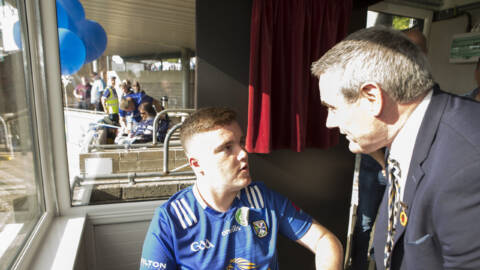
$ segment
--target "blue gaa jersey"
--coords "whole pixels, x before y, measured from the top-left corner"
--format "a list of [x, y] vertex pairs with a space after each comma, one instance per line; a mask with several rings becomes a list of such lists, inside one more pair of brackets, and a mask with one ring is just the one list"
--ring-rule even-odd
[[207, 269], [211, 270], [218, 269], [255, 269], [274, 270], [279, 268], [276, 247], [278, 232], [294, 241], [301, 238], [311, 226], [312, 218], [301, 210], [295, 207], [288, 199], [265, 187], [263, 183], [255, 182], [239, 192], [228, 212], [219, 212], [207, 206], [198, 193], [196, 187], [190, 187], [177, 193], [156, 210], [145, 239], [140, 266], [141, 270], [187, 269], [196, 270]]

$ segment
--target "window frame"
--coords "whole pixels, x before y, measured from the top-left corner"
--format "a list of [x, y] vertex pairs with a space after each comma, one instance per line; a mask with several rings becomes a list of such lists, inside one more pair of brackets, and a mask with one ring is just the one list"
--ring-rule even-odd
[[42, 29], [44, 37], [44, 52], [45, 56], [46, 78], [46, 85], [49, 90], [47, 94], [48, 106], [44, 106], [45, 110], [49, 106], [49, 128], [51, 131], [51, 141], [56, 143], [51, 143], [51, 148], [53, 156], [53, 162], [56, 196], [59, 216], [77, 216], [88, 215], [90, 221], [97, 225], [97, 221], [103, 223], [121, 222], [145, 220], [149, 220], [153, 214], [154, 209], [164, 200], [159, 200], [143, 202], [130, 202], [115, 204], [77, 206], [71, 207], [71, 193], [69, 185], [68, 160], [66, 144], [64, 118], [64, 110], [62, 96], [61, 80], [58, 41], [55, 0], [48, 0], [40, 3]]
[[379, 12], [408, 17], [423, 19], [424, 21], [423, 33], [428, 40], [433, 17], [433, 11], [425, 9], [418, 8], [407, 6], [391, 3], [387, 3], [383, 1], [375, 4], [368, 7], [368, 10], [371, 11]]
[[34, 158], [37, 160], [36, 177], [37, 186], [42, 194], [41, 198], [44, 202], [42, 208], [43, 213], [30, 233], [25, 242], [23, 247], [12, 264], [11, 269], [27, 269], [30, 262], [43, 237], [46, 233], [57, 211], [53, 182], [45, 179], [53, 179], [52, 168], [52, 158], [50, 150], [49, 130], [40, 128], [40, 127], [48, 125], [48, 119], [44, 113], [48, 108], [45, 104], [45, 84], [43, 63], [44, 59], [42, 51], [42, 43], [43, 37], [40, 30], [38, 5], [35, 1], [27, 0], [16, 0], [18, 11], [22, 36], [22, 43], [24, 48], [23, 55], [23, 59], [25, 70], [25, 77], [27, 88], [26, 96], [28, 100], [27, 107], [29, 109], [32, 123], [32, 144], [34, 152]]
[[[17, 0], [20, 15], [24, 23], [20, 26], [25, 39], [24, 65], [29, 68], [26, 77], [30, 82], [31, 87], [27, 96], [29, 96], [29, 107], [32, 117], [32, 130], [34, 137], [32, 141], [37, 149], [35, 157], [38, 161], [39, 169], [38, 181], [45, 200], [45, 211], [38, 221], [12, 265], [11, 270], [32, 269], [32, 261], [39, 261], [36, 257], [44, 239], [55, 232], [52, 225], [57, 220], [64, 218], [88, 217], [89, 226], [94, 225], [138, 221], [147, 221], [151, 219], [155, 208], [162, 204], [166, 200], [159, 200], [140, 202], [131, 202], [101, 205], [71, 206], [71, 193], [69, 185], [68, 162], [66, 144], [61, 81], [55, 0]], [[89, 230], [77, 232], [81, 234], [89, 234]], [[87, 242], [91, 241], [91, 235], [87, 235]], [[95, 243], [85, 243], [90, 245]]]

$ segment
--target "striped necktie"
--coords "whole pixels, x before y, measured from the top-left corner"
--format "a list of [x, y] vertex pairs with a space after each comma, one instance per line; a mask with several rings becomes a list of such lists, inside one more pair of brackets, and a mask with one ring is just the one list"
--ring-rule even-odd
[[397, 222], [397, 218], [399, 209], [400, 193], [400, 189], [399, 182], [401, 175], [399, 164], [396, 160], [390, 158], [387, 160], [389, 175], [389, 183], [390, 183], [388, 191], [388, 216], [387, 235], [384, 256], [385, 254], [384, 261], [385, 269], [389, 270], [391, 266], [391, 258], [393, 246], [393, 241], [395, 233], [395, 226]]

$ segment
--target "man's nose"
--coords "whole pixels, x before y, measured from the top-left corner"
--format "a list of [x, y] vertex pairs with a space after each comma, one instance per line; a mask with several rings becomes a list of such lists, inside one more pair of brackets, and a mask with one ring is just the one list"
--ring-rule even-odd
[[328, 112], [327, 116], [326, 125], [327, 128], [333, 128], [338, 127], [337, 120], [336, 122], [335, 118], [332, 113]]
[[248, 154], [244, 147], [240, 147], [240, 150], [238, 155], [238, 159], [241, 160], [245, 160], [247, 158]]

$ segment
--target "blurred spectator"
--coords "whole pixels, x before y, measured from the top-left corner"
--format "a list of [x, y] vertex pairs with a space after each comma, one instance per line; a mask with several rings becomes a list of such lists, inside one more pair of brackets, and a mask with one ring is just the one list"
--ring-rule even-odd
[[90, 105], [90, 100], [91, 90], [92, 86], [90, 84], [87, 80], [85, 76], [81, 76], [81, 83], [76, 86], [73, 92], [73, 94], [76, 100], [76, 108], [81, 109], [89, 109]]
[[[156, 132], [153, 132], [154, 128], [154, 120], [156, 116], [156, 112], [151, 103], [150, 102], [146, 102], [139, 105], [139, 110], [142, 120], [136, 127], [130, 136], [122, 136], [117, 138], [116, 142], [119, 144], [146, 143], [153, 141], [153, 135], [157, 136], [158, 142], [163, 142], [165, 138], [169, 125], [168, 115], [165, 115], [165, 118], [160, 120], [158, 127]], [[132, 105], [132, 100], [121, 100], [121, 107], [124, 107], [128, 110]]]
[[[129, 106], [125, 106], [126, 109], [120, 108], [120, 123], [122, 127], [129, 131], [132, 131], [138, 123], [142, 120], [138, 109], [141, 104], [147, 102], [152, 103], [156, 111], [160, 112], [162, 109], [161, 103], [157, 100], [149, 96], [143, 91], [136, 93], [128, 89], [128, 84], [122, 84], [122, 91], [123, 95], [121, 99], [132, 100], [134, 105], [133, 108]], [[131, 120], [131, 128], [129, 128], [127, 120]]]
[[134, 80], [132, 86], [133, 91], [136, 93], [141, 93], [145, 94], [145, 91], [142, 90], [140, 84], [137, 80]]
[[106, 86], [105, 82], [101, 77], [100, 75], [95, 72], [92, 74], [93, 80], [93, 82], [91, 92], [91, 105], [95, 111], [103, 111], [103, 109], [101, 101], [101, 97]]
[[119, 119], [119, 105], [117, 93], [115, 89], [116, 76], [112, 76], [110, 79], [111, 81], [111, 85], [105, 89], [101, 98], [101, 100], [103, 107], [104, 111], [108, 114], [109, 124], [111, 124], [118, 125]]

